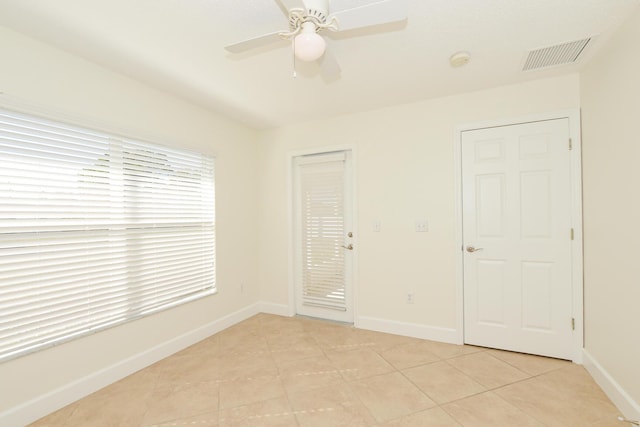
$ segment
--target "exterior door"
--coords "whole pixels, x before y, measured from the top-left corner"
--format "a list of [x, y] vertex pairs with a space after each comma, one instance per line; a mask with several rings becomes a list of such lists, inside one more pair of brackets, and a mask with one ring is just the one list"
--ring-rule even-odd
[[354, 248], [352, 221], [351, 151], [343, 151], [322, 154], [294, 157], [294, 265], [296, 310], [297, 314], [353, 323], [352, 260], [352, 252]]
[[462, 176], [464, 315], [464, 341], [470, 344], [567, 359], [571, 359], [573, 351], [572, 323], [571, 182], [569, 124], [566, 118], [462, 132]]

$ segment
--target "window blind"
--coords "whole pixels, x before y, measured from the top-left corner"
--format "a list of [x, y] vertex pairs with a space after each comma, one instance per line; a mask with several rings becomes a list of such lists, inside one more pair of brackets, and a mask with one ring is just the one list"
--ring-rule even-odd
[[344, 215], [344, 153], [337, 153], [329, 155], [313, 156], [298, 159], [300, 174], [300, 216], [301, 226], [300, 259], [302, 260], [301, 277], [303, 305], [318, 307], [346, 311], [345, 286], [345, 256], [343, 247], [345, 234]]
[[104, 133], [0, 109], [0, 361], [7, 359], [152, 313], [215, 292], [215, 237], [214, 160], [201, 154], [113, 136]]

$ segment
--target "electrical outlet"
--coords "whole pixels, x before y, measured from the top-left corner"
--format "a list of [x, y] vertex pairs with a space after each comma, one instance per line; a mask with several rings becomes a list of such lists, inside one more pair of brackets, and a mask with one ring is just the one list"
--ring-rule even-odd
[[407, 304], [413, 304], [414, 302], [414, 294], [412, 292], [408, 292], [410, 293], [407, 293]]

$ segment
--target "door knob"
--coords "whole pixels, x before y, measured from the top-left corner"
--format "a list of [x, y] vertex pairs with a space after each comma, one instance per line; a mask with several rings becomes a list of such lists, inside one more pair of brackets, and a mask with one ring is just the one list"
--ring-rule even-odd
[[472, 246], [467, 246], [466, 249], [467, 252], [472, 253], [478, 251], [483, 250], [483, 248], [476, 248]]
[[353, 250], [353, 244], [349, 244], [348, 246], [342, 245], [342, 247], [348, 250]]

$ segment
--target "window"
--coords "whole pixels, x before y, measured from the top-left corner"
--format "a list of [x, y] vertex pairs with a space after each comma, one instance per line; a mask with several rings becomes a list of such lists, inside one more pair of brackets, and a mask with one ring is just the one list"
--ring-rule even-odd
[[171, 307], [215, 292], [215, 227], [214, 160], [200, 154], [128, 139], [0, 109], [0, 361], [5, 360]]

